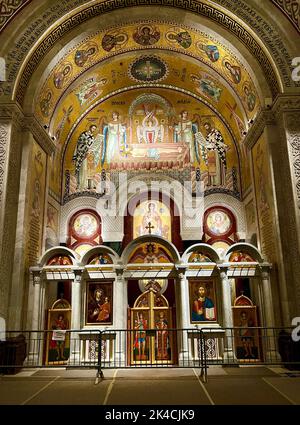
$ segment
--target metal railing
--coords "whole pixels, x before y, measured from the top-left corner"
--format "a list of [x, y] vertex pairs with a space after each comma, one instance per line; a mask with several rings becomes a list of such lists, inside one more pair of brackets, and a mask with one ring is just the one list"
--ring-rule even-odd
[[248, 365], [282, 366], [291, 369], [300, 369], [300, 342], [293, 341], [291, 336], [293, 328], [289, 327], [279, 327], [275, 328], [259, 327], [234, 327], [230, 328], [201, 328], [204, 334], [205, 344], [205, 352], [207, 365], [220, 365], [225, 366]]
[[289, 368], [300, 369], [300, 343], [293, 342], [291, 336], [292, 328], [267, 328], [263, 327], [235, 328], [204, 327], [187, 329], [132, 329], [122, 330], [108, 329], [104, 330], [28, 331], [14, 331], [6, 332], [6, 340], [0, 342], [0, 373], [15, 373], [24, 368], [42, 368], [46, 367], [81, 368], [95, 369], [97, 373], [97, 378], [103, 378], [104, 369], [135, 368], [194, 368], [200, 370], [200, 375], [205, 383], [207, 379], [207, 369], [213, 365], [227, 366], [250, 365], [279, 365]]

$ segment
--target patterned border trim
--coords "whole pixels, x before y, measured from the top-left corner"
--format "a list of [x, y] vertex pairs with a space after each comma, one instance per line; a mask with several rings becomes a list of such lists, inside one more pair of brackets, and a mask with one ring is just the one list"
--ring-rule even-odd
[[293, 25], [297, 30], [300, 34], [300, 4], [299, 0], [271, 0], [287, 17]]
[[0, 206], [2, 203], [3, 188], [4, 180], [5, 169], [6, 155], [6, 148], [8, 136], [8, 130], [7, 125], [1, 124], [0, 127]]
[[285, 112], [294, 112], [300, 110], [300, 95], [279, 95], [270, 109], [264, 109], [260, 111], [253, 124], [250, 128], [244, 140], [244, 143], [247, 148], [250, 149], [255, 145], [258, 139], [264, 131], [265, 126], [270, 125], [276, 125], [281, 118], [281, 114]]
[[34, 71], [46, 54], [61, 37], [68, 33], [83, 22], [96, 16], [100, 16], [108, 12], [118, 9], [122, 9], [126, 7], [132, 7], [141, 5], [146, 6], [164, 6], [173, 7], [190, 11], [209, 18], [234, 34], [249, 50], [256, 58], [262, 67], [274, 96], [279, 93], [279, 86], [275, 72], [271, 64], [263, 50], [249, 32], [241, 25], [225, 13], [199, 1], [191, 0], [183, 2], [180, 0], [150, 0], [107, 0], [102, 3], [91, 6], [70, 17], [52, 31], [40, 44], [36, 49], [25, 66], [18, 85], [16, 95], [18, 102], [22, 105], [27, 86]]
[[10, 21], [19, 13], [22, 8], [29, 4], [32, 0], [3, 0], [1, 1], [0, 2], [0, 33], [1, 33]]
[[19, 106], [15, 103], [4, 103], [0, 105], [0, 118], [3, 122], [8, 121], [12, 121], [13, 125], [19, 128], [20, 131], [30, 131], [33, 136], [42, 149], [50, 156], [55, 150], [55, 146], [54, 142], [49, 135], [45, 130], [39, 123], [35, 117], [31, 116], [25, 116]]

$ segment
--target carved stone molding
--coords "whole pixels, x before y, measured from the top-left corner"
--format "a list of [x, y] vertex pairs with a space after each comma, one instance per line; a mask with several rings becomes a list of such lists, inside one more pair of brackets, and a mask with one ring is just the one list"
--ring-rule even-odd
[[38, 122], [34, 116], [30, 117], [26, 116], [24, 119], [24, 127], [29, 131], [30, 131], [34, 138], [44, 151], [49, 155], [50, 155], [55, 152], [56, 148], [56, 146], [54, 142], [48, 134]]
[[265, 127], [268, 125], [276, 125], [276, 118], [273, 111], [269, 109], [263, 109], [258, 115], [255, 120], [251, 127], [250, 127], [246, 136], [243, 142], [247, 149], [251, 150], [263, 132]]
[[50, 155], [55, 151], [56, 147], [54, 142], [45, 130], [39, 123], [34, 116], [25, 116], [22, 110], [19, 105], [15, 101], [10, 103], [4, 103], [0, 104], [0, 122], [10, 122], [19, 130], [25, 131], [28, 130], [33, 136], [37, 142], [46, 153]]
[[285, 112], [293, 112], [300, 111], [300, 95], [278, 95], [273, 104], [270, 108], [265, 108], [260, 111], [251, 127], [250, 127], [246, 136], [243, 142], [249, 150], [253, 147], [263, 132], [265, 127], [269, 125], [282, 125], [282, 114]]
[[276, 6], [282, 10], [282, 11], [288, 18], [299, 32], [300, 32], [300, 4], [299, 0], [271, 0]]
[[297, 94], [293, 95], [279, 95], [275, 100], [272, 109], [273, 112], [277, 119], [283, 112], [296, 111], [296, 110], [300, 111], [300, 94]]
[[3, 189], [5, 170], [6, 155], [9, 133], [7, 125], [4, 124], [0, 124], [0, 206], [2, 205]]
[[27, 4], [31, 2], [31, 0], [2, 0], [0, 3], [0, 33], [8, 23], [9, 21], [13, 19], [18, 12]]
[[285, 117], [287, 140], [288, 140], [291, 158], [292, 168], [294, 176], [295, 186], [296, 184], [296, 190], [298, 202], [298, 206], [300, 209], [300, 110], [297, 112], [293, 112], [285, 113]]

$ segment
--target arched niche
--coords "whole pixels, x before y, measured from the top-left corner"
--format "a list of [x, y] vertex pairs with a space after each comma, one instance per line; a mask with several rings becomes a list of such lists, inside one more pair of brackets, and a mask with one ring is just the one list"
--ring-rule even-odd
[[[118, 262], [119, 261], [119, 257], [117, 253], [112, 249], [106, 246], [100, 245], [92, 248], [85, 253], [81, 260], [81, 263], [83, 266], [95, 264], [101, 265], [102, 264], [114, 264]], [[96, 257], [100, 257], [98, 261], [93, 261], [98, 258]], [[104, 260], [102, 263], [101, 259], [101, 255]]]
[[71, 265], [75, 266], [78, 264], [79, 258], [80, 258], [78, 254], [71, 249], [66, 247], [61, 246], [57, 246], [49, 249], [41, 256], [38, 262], [38, 266], [41, 267], [47, 266], [50, 260], [56, 257], [66, 257], [71, 259], [72, 263], [73, 264], [54, 264], [51, 266], [62, 266]]
[[[146, 204], [148, 201], [148, 205], [152, 203], [156, 205], [162, 205], [164, 209], [170, 213], [170, 228], [168, 232], [169, 236], [170, 236], [169, 241], [176, 246], [180, 252], [182, 249], [182, 240], [180, 234], [181, 227], [179, 210], [174, 200], [162, 192], [148, 192], [144, 192], [136, 195], [131, 198], [128, 203], [126, 213], [124, 216], [124, 230], [123, 247], [127, 246], [129, 242], [133, 240], [136, 233], [134, 228], [135, 220], [134, 213], [135, 209]], [[169, 238], [163, 238], [163, 231], [161, 235], [156, 235], [166, 240]]]
[[[212, 246], [207, 244], [199, 243], [200, 244], [195, 244], [190, 247], [186, 250], [182, 256], [182, 262], [185, 263], [194, 263], [213, 262], [217, 263], [220, 262], [220, 258], [217, 252]], [[197, 254], [199, 254], [199, 256], [197, 259]], [[202, 254], [203, 257], [201, 257]]]
[[[258, 249], [254, 246], [248, 243], [236, 243], [230, 247], [226, 253], [225, 258], [226, 262], [253, 262], [262, 263], [265, 261], [264, 260], [261, 254]], [[234, 258], [234, 254], [236, 254], [236, 259]], [[238, 255], [240, 255], [240, 259], [239, 260]]]
[[165, 248], [170, 255], [172, 262], [176, 264], [180, 262], [180, 256], [178, 251], [175, 245], [158, 236], [147, 235], [145, 236], [141, 236], [137, 238], [128, 244], [124, 250], [120, 260], [124, 263], [122, 264], [127, 264], [134, 253], [138, 248], [144, 244], [156, 244]]

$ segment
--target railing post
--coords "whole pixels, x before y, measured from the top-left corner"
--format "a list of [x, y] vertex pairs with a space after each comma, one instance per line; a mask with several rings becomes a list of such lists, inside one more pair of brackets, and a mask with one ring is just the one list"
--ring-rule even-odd
[[98, 383], [97, 381], [100, 377], [100, 379], [104, 379], [104, 375], [102, 369], [102, 331], [99, 331], [98, 336], [98, 355], [97, 370], [97, 374], [96, 383]]
[[203, 380], [203, 382], [207, 383], [207, 363], [206, 352], [205, 335], [201, 329], [197, 332], [200, 333], [200, 338], [198, 334], [198, 339], [200, 342], [200, 360], [201, 366], [200, 364], [201, 370], [200, 375]]

